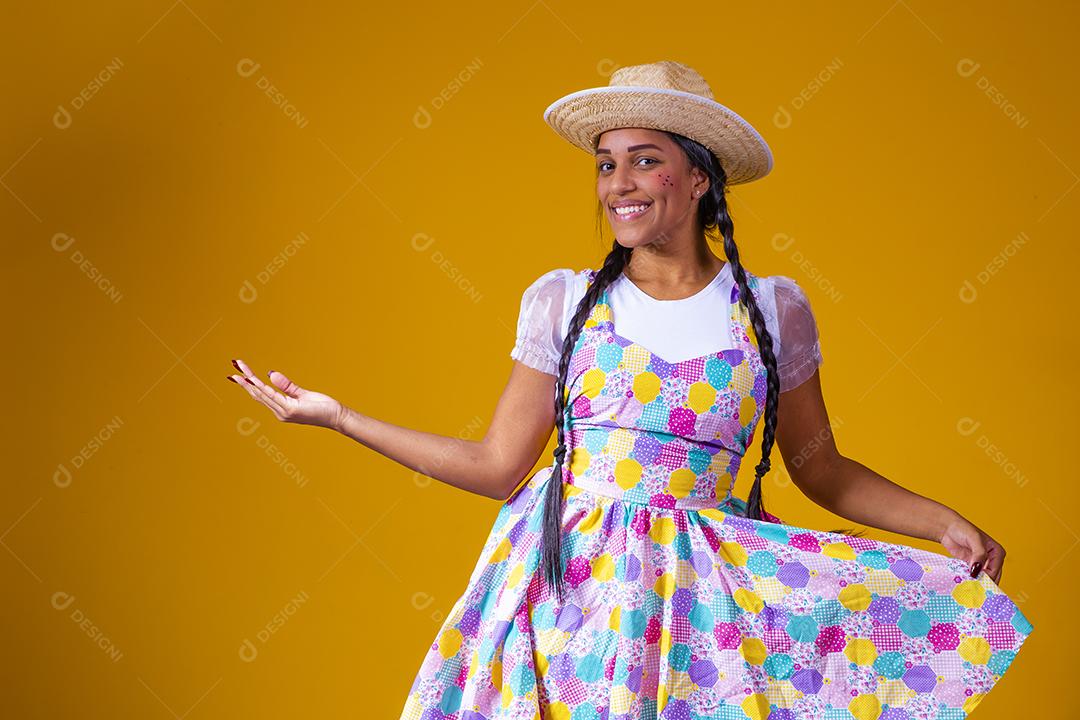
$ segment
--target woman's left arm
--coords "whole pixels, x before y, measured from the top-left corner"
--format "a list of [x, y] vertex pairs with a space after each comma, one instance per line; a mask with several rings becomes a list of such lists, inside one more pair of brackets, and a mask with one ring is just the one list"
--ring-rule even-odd
[[1005, 551], [998, 543], [952, 508], [904, 488], [856, 461], [840, 454], [834, 440], [821, 389], [819, 373], [815, 372], [809, 379], [792, 389], [780, 394], [777, 417], [776, 441], [793, 482], [808, 498], [839, 516], [854, 522], [905, 535], [940, 542], [954, 557], [980, 565], [995, 582], [999, 582]]

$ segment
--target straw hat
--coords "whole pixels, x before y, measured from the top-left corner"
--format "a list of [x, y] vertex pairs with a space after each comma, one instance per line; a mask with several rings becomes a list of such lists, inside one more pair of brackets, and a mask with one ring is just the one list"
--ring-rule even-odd
[[607, 130], [625, 127], [641, 127], [674, 132], [695, 140], [711, 150], [721, 162], [729, 185], [753, 181], [767, 175], [773, 164], [770, 148], [757, 130], [736, 113], [714, 100], [710, 87], [699, 73], [686, 65], [672, 61], [661, 61], [655, 63], [623, 67], [613, 72], [608, 86], [586, 89], [571, 93], [555, 101], [544, 111], [544, 120], [562, 137], [591, 155], [595, 153], [599, 136]]

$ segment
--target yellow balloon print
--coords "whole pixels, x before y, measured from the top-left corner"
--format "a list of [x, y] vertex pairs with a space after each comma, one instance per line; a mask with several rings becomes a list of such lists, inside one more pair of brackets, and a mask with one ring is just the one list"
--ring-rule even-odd
[[843, 542], [833, 542], [823, 545], [822, 552], [825, 556], [843, 560], [854, 560], [856, 557], [854, 550], [851, 546]]
[[670, 474], [668, 486], [668, 492], [673, 496], [677, 498], [684, 498], [690, 495], [696, 484], [697, 480], [697, 475], [693, 470], [686, 468], [681, 468]]
[[767, 656], [767, 648], [760, 638], [744, 637], [740, 646], [740, 653], [749, 664], [756, 665], [763, 665]]
[[972, 579], [963, 581], [955, 585], [952, 591], [952, 596], [957, 603], [968, 608], [977, 608], [981, 606], [986, 598], [986, 592], [979, 581]]
[[748, 556], [745, 548], [737, 542], [728, 541], [720, 543], [720, 548], [719, 553], [722, 558], [736, 566], [745, 566], [748, 560]]
[[581, 446], [573, 447], [570, 458], [570, 469], [571, 473], [575, 478], [584, 475], [588, 468], [591, 462], [591, 455], [585, 447]]
[[665, 573], [658, 577], [653, 587], [654, 591], [661, 597], [669, 600], [673, 595], [676, 588], [676, 581], [673, 575], [670, 573]]
[[649, 536], [656, 542], [663, 545], [670, 545], [675, 539], [677, 532], [674, 519], [670, 517], [661, 516], [654, 519], [649, 530]]
[[606, 379], [606, 372], [597, 368], [593, 368], [584, 374], [582, 382], [582, 393], [591, 399], [596, 398], [604, 386]]
[[588, 535], [599, 529], [602, 518], [602, 508], [598, 506], [591, 511], [583, 520], [578, 523], [576, 530], [581, 533]]
[[655, 399], [659, 393], [661, 382], [660, 378], [654, 373], [648, 371], [637, 374], [634, 379], [633, 384], [633, 393], [637, 400], [644, 404], [648, 403]]
[[838, 599], [847, 609], [855, 611], [860, 611], [864, 610], [868, 607], [872, 600], [871, 594], [866, 586], [860, 583], [846, 585], [838, 594]]
[[592, 577], [601, 582], [606, 582], [612, 579], [615, 573], [615, 566], [614, 561], [610, 553], [605, 553], [594, 560], [592, 567]]
[[743, 399], [740, 404], [739, 413], [740, 422], [747, 425], [753, 416], [757, 409], [757, 403], [753, 396], [748, 394]]
[[697, 511], [699, 515], [718, 521], [723, 522], [726, 516], [724, 512], [714, 508], [705, 508]]
[[640, 483], [643, 470], [642, 465], [632, 458], [625, 458], [616, 463], [614, 470], [615, 481], [622, 489], [629, 489], [634, 487]]
[[849, 660], [858, 665], [871, 665], [876, 660], [878, 655], [876, 647], [871, 639], [867, 638], [849, 638], [844, 651]]
[[548, 670], [549, 662], [547, 656], [540, 652], [534, 652], [534, 664], [538, 673], [542, 676], [546, 674]]
[[496, 564], [506, 559], [509, 555], [512, 545], [511, 541], [507, 538], [503, 538], [490, 557], [489, 564]]
[[736, 603], [741, 607], [748, 612], [759, 613], [764, 607], [764, 602], [758, 594], [745, 588], [739, 588], [736, 589], [732, 596]]
[[566, 704], [562, 702], [557, 701], [549, 704], [548, 708], [547, 717], [553, 720], [570, 720], [571, 716], [570, 710]]
[[981, 701], [985, 697], [985, 693], [974, 693], [966, 699], [962, 709], [969, 715]]
[[860, 694], [854, 698], [849, 702], [848, 709], [857, 720], [875, 720], [881, 715], [881, 704], [879, 699], [874, 694]]
[[698, 414], [701, 414], [707, 411], [717, 400], [717, 389], [707, 382], [696, 382], [690, 386], [688, 393], [688, 406]]
[[672, 644], [672, 637], [669, 629], [663, 627], [659, 641], [659, 652], [662, 657], [668, 657]]
[[741, 702], [741, 708], [750, 720], [765, 720], [770, 712], [770, 704], [766, 695], [757, 693], [748, 696]]
[[455, 628], [448, 628], [441, 635], [438, 642], [440, 655], [444, 658], [450, 658], [457, 653], [461, 646], [463, 639], [461, 632]]
[[989, 661], [991, 654], [991, 649], [988, 643], [984, 638], [978, 637], [968, 637], [961, 641], [957, 649], [958, 654], [966, 660], [974, 664], [984, 665]]

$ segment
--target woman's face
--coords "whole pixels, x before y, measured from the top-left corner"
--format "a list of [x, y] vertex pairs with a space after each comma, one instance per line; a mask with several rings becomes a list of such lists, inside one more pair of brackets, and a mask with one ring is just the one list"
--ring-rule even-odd
[[[684, 237], [692, 240], [698, 197], [694, 196], [695, 191], [703, 191], [709, 186], [706, 175], [690, 165], [682, 149], [663, 132], [644, 128], [618, 128], [600, 134], [595, 158], [597, 174], [597, 192], [618, 241], [622, 246], [631, 248], [650, 243]], [[620, 212], [615, 208], [631, 206]]]

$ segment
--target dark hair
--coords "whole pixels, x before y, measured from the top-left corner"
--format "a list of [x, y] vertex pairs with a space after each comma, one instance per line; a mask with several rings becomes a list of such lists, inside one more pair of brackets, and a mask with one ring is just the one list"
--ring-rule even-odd
[[[779, 379], [772, 338], [766, 326], [765, 319], [749, 286], [747, 275], [739, 259], [739, 252], [734, 240], [734, 228], [725, 197], [727, 192], [726, 173], [714, 153], [699, 143], [679, 134], [664, 131], [685, 153], [690, 164], [707, 174], [710, 181], [708, 189], [698, 203], [697, 226], [702, 233], [714, 230], [723, 236], [724, 251], [739, 289], [739, 299], [747, 307], [762, 359], [767, 369], [767, 391], [762, 438], [762, 459], [755, 469], [755, 479], [747, 499], [746, 517], [765, 521], [761, 480], [770, 468], [770, 454], [774, 443], [779, 397]], [[560, 357], [555, 398], [556, 427], [559, 441], [554, 454], [556, 461], [550, 480], [544, 511], [542, 542], [542, 574], [556, 591], [559, 601], [563, 601], [563, 574], [561, 558], [561, 522], [563, 498], [562, 479], [565, 453], [566, 380], [572, 355], [583, 327], [599, 297], [620, 275], [633, 252], [616, 241], [572, 316]], [[603, 205], [600, 201], [597, 219], [600, 228]], [[859, 535], [850, 529], [830, 532]]]

